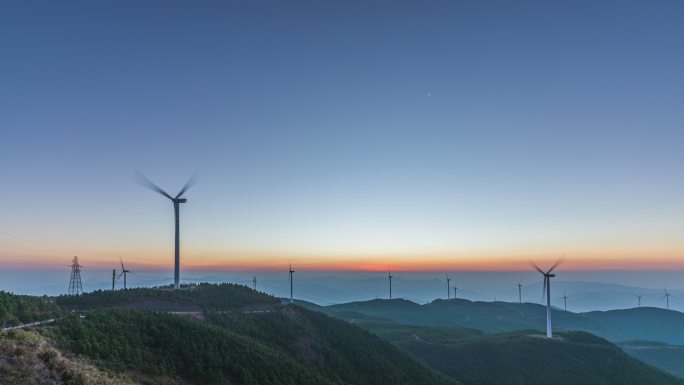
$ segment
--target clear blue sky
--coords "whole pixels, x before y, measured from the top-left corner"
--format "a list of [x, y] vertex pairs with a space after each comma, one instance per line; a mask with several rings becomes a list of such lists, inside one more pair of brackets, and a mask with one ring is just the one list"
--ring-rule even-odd
[[194, 170], [201, 176], [182, 212], [184, 261], [188, 266], [297, 258], [341, 263], [348, 258], [386, 260], [401, 255], [406, 264], [434, 258], [456, 261], [493, 258], [551, 257], [564, 252], [583, 258], [674, 258], [683, 256], [684, 206], [684, 2], [674, 1], [287, 1], [131, 1], [7, 2], [0, 5], [0, 167], [2, 178], [0, 234], [0, 260], [9, 265], [24, 257], [63, 266], [73, 254], [96, 261], [115, 260], [118, 253], [131, 254], [149, 263], [170, 260], [172, 232], [171, 204], [131, 182], [136, 168], [174, 193]]

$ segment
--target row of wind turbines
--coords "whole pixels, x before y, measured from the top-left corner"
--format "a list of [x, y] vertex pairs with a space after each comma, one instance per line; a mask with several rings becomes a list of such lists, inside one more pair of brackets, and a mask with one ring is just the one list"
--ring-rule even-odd
[[[168, 193], [139, 172], [136, 172], [136, 181], [143, 186], [169, 199], [172, 203], [174, 208], [175, 230], [174, 277], [174, 290], [180, 290], [180, 204], [187, 202], [187, 198], [183, 197], [187, 190], [195, 184], [197, 179], [196, 174], [190, 177], [189, 179], [177, 194], [173, 196]], [[546, 272], [533, 262], [529, 262], [537, 271], [543, 275], [543, 288], [542, 295], [546, 295], [546, 311], [547, 315], [546, 320], [546, 337], [553, 338], [551, 307], [551, 278], [556, 276], [553, 272], [563, 261], [558, 259]], [[293, 295], [293, 274], [296, 272], [292, 269], [292, 265], [290, 262], [289, 269], [290, 302], [294, 302]], [[126, 288], [126, 275], [132, 271], [126, 269], [121, 259], [121, 271], [119, 278], [123, 277], [124, 288]], [[389, 294], [389, 298], [392, 299], [392, 282], [393, 276], [390, 268], [388, 268]], [[446, 278], [447, 288], [447, 297], [449, 298], [451, 290], [450, 286], [451, 280], [447, 274]], [[666, 289], [664, 295], [669, 310], [669, 299], [671, 295]], [[522, 284], [518, 282], [519, 299], [522, 303]], [[113, 290], [115, 283], [116, 270], [113, 270], [112, 285]], [[458, 288], [454, 284], [454, 298], [457, 298], [457, 292]], [[639, 307], [641, 305], [641, 301], [643, 295], [637, 295]], [[565, 307], [567, 310], [567, 295], [563, 296]], [[254, 279], [254, 287], [256, 287], [256, 276]]]

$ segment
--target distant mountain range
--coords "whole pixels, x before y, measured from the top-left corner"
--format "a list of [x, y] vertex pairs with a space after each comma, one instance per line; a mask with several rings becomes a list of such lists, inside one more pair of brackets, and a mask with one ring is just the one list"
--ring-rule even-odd
[[[454, 326], [478, 329], [488, 333], [533, 329], [538, 330], [545, 329], [546, 307], [533, 303], [485, 302], [459, 299], [453, 300], [436, 300], [431, 303], [422, 305], [401, 299], [394, 300], [374, 300], [327, 306], [322, 309], [333, 315], [340, 312], [355, 312], [391, 320], [403, 324], [441, 326]], [[579, 330], [588, 332], [615, 342], [630, 340], [647, 340], [675, 344], [684, 344], [684, 313], [648, 307], [630, 309], [576, 313], [554, 308], [552, 314], [554, 330], [561, 331], [570, 331]]]
[[[521, 338], [520, 330], [545, 330], [546, 307], [531, 303], [486, 302], [463, 300], [438, 300], [423, 305], [401, 299], [354, 302], [324, 307], [300, 301], [303, 306], [308, 306], [371, 329], [387, 331], [387, 324], [402, 325], [402, 328], [425, 328], [444, 331], [460, 330], [459, 335], [470, 329], [470, 336], [480, 333], [513, 333], [518, 337], [505, 339], [510, 343], [527, 344], [526, 340]], [[552, 312], [554, 331], [564, 333], [575, 331], [584, 331], [617, 343], [629, 355], [676, 375], [684, 376], [684, 323], [684, 313], [657, 308], [642, 307], [629, 309], [575, 313], [554, 308]], [[397, 343], [398, 333], [384, 333]], [[489, 344], [497, 340], [485, 339], [476, 344]], [[414, 346], [415, 342], [408, 338], [409, 344], [404, 341], [400, 345]], [[425, 346], [418, 350], [424, 352]]]

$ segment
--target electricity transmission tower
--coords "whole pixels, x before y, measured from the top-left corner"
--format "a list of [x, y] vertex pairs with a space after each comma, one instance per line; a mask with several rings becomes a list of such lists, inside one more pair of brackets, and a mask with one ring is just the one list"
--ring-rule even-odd
[[69, 282], [68, 295], [78, 295], [82, 293], [82, 287], [80, 271], [82, 266], [78, 262], [78, 257], [74, 256], [73, 260], [72, 260], [70, 281]]

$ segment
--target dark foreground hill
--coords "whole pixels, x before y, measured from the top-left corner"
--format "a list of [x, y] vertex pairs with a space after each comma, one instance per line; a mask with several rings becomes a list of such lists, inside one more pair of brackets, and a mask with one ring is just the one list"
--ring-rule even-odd
[[[74, 297], [60, 297], [56, 301], [64, 310], [53, 326], [41, 328], [42, 338], [52, 343], [66, 356], [85, 358], [97, 370], [141, 384], [168, 384], [317, 385], [355, 384], [456, 385], [456, 381], [429, 368], [401, 349], [369, 332], [341, 320], [296, 306], [280, 305], [280, 300], [237, 285], [204, 285], [191, 286], [179, 292], [164, 289], [142, 289], [96, 292]], [[36, 366], [47, 366], [47, 362], [38, 360]], [[7, 379], [0, 372], [0, 384]]]

